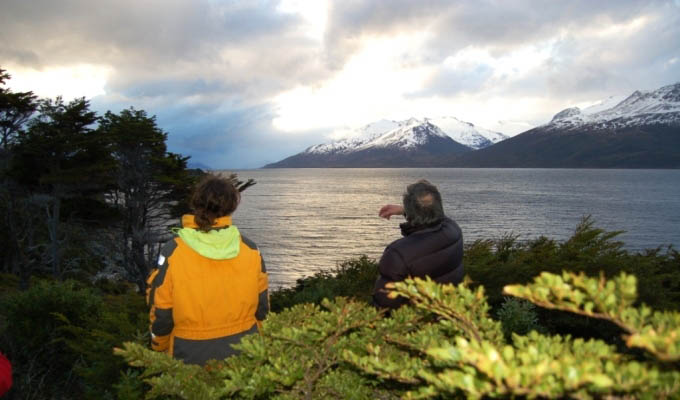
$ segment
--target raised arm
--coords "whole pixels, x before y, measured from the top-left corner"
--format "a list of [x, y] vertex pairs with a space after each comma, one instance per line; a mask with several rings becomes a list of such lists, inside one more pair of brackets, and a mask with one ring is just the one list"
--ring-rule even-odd
[[404, 215], [404, 210], [403, 206], [399, 205], [391, 204], [387, 204], [382, 207], [379, 212], [379, 216], [381, 217], [389, 220], [391, 216], [398, 215]]

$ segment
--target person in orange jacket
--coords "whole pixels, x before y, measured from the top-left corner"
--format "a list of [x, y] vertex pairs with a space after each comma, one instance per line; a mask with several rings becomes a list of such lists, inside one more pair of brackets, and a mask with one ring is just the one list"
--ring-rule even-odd
[[0, 397], [7, 393], [12, 386], [12, 367], [10, 361], [0, 352]]
[[209, 174], [196, 188], [190, 202], [194, 214], [182, 216], [182, 228], [176, 231], [177, 236], [163, 246], [158, 262], [158, 267], [152, 271], [148, 279], [147, 299], [150, 309], [151, 346], [153, 350], [166, 352], [186, 363], [204, 365], [208, 359], [223, 359], [236, 353], [231, 345], [239, 342], [242, 337], [256, 332], [269, 310], [268, 281], [265, 264], [256, 245], [244, 236], [232, 222], [231, 216], [239, 204], [240, 193], [230, 180]]

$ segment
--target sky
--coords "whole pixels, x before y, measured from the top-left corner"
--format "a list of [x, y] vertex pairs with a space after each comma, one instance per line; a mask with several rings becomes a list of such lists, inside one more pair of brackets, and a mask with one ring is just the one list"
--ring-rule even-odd
[[13, 91], [32, 91], [41, 97], [88, 98], [98, 114], [132, 107], [145, 110], [168, 135], [168, 150], [192, 157], [190, 161], [215, 169], [254, 169], [342, 136], [344, 132], [379, 120], [450, 116], [512, 136], [547, 122], [564, 107], [587, 107], [609, 96], [627, 95], [636, 90], [651, 90], [680, 81], [680, 0], [650, 1], [620, 0], [458, 0], [335, 0], [227, 1], [215, 0], [2, 0], [0, 7], [0, 66], [13, 76], [8, 85]]

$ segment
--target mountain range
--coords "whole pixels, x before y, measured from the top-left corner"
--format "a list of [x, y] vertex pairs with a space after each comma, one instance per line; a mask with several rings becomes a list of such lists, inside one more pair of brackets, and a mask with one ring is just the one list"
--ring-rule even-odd
[[436, 119], [419, 119], [413, 118], [402, 121], [381, 120], [367, 125], [348, 134], [349, 137], [326, 144], [313, 145], [300, 153], [266, 166], [266, 168], [307, 167], [429, 167], [443, 162], [449, 157], [489, 146], [508, 138], [503, 134], [476, 127], [472, 124], [452, 117], [444, 117]]
[[582, 110], [575, 107], [563, 110], [556, 114], [549, 123], [539, 126], [499, 143], [472, 153], [450, 158], [443, 166], [456, 167], [491, 167], [592, 168], [680, 168], [680, 82], [651, 91], [636, 91], [626, 98], [610, 98], [593, 107]]
[[312, 146], [300, 153], [273, 164], [268, 164], [265, 168], [298, 167], [474, 167], [613, 168], [680, 168], [680, 82], [651, 91], [636, 91], [627, 97], [610, 97], [595, 105], [582, 110], [576, 107], [568, 108], [557, 113], [550, 122], [509, 138], [501, 133], [490, 131], [452, 117], [412, 119], [402, 121], [378, 121], [356, 130], [347, 138], [330, 143]]

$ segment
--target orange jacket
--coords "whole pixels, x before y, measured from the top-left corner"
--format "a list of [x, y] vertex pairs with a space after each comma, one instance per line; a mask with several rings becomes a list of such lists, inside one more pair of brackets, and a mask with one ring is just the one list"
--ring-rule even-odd
[[185, 215], [182, 219], [183, 229], [177, 230], [178, 236], [162, 248], [157, 267], [148, 278], [147, 301], [150, 306], [150, 328], [152, 336], [152, 349], [166, 352], [188, 363], [203, 364], [209, 359], [223, 359], [236, 352], [230, 345], [239, 342], [244, 335], [257, 332], [258, 321], [263, 320], [269, 310], [268, 281], [265, 264], [256, 245], [241, 235], [228, 216], [217, 219], [210, 232], [198, 231], [192, 215]]

